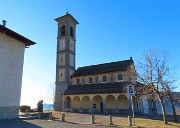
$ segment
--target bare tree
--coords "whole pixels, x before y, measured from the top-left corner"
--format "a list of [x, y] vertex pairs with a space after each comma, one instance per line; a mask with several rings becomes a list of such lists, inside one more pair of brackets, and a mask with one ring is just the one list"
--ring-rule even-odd
[[166, 96], [165, 101], [169, 104], [171, 104], [174, 118], [174, 121], [177, 122], [178, 120], [177, 121], [177, 116], [175, 106], [175, 104], [180, 104], [180, 98], [179, 93], [171, 91], [173, 90], [177, 87], [172, 86], [171, 87], [169, 83], [169, 85], [164, 85], [165, 87], [165, 92]]
[[171, 76], [170, 72], [171, 70], [167, 60], [167, 55], [163, 53], [159, 55], [158, 54], [154, 48], [152, 48], [148, 51], [150, 52], [145, 53], [144, 57], [144, 61], [140, 62], [139, 61], [138, 70], [138, 81], [148, 86], [148, 90], [147, 92], [151, 97], [154, 101], [154, 99], [157, 95], [159, 102], [160, 102], [163, 116], [164, 123], [167, 124], [167, 118], [164, 104], [163, 99], [165, 95], [165, 91], [166, 87], [167, 86], [174, 81], [170, 76]]
[[49, 86], [49, 87], [46, 93], [46, 99], [45, 97], [46, 101], [50, 102], [54, 104], [55, 100], [55, 84], [51, 83]]

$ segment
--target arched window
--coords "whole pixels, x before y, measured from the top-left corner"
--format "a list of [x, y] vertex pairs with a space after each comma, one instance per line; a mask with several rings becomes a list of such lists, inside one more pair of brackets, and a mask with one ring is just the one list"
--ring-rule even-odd
[[65, 25], [64, 25], [62, 26], [61, 27], [61, 31], [60, 29], [61, 33], [61, 36], [64, 36], [65, 34]]
[[74, 32], [73, 31], [73, 27], [71, 25], [70, 30], [70, 36], [73, 37]]

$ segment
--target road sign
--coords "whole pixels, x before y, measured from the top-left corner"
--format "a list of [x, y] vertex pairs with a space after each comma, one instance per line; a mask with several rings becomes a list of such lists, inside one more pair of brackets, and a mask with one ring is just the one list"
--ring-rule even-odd
[[132, 110], [134, 122], [134, 127], [135, 125], [135, 118], [134, 109], [134, 105], [132, 96], [136, 95], [135, 94], [134, 85], [128, 85], [127, 88], [127, 92], [130, 97], [131, 95], [131, 100]]
[[128, 95], [130, 96], [134, 96], [135, 95], [134, 86], [135, 85], [128, 85], [127, 90]]

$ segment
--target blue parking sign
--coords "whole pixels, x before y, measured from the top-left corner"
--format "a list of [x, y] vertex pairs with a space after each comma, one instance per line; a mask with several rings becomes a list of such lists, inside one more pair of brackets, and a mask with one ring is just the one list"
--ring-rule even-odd
[[135, 94], [134, 89], [134, 85], [128, 85], [127, 87], [127, 91], [129, 96], [134, 96]]

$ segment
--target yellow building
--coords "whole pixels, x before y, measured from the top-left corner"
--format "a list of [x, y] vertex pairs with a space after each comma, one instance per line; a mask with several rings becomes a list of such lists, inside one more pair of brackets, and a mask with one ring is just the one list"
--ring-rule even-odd
[[[103, 113], [127, 113], [131, 112], [131, 103], [130, 96], [127, 95], [127, 86], [136, 82], [136, 72], [134, 64], [132, 57], [131, 56], [129, 60], [125, 60], [116, 62], [80, 67], [75, 70], [75, 62], [76, 30], [76, 26], [78, 23], [71, 14], [67, 13], [67, 14], [59, 18], [55, 19], [58, 23], [57, 51], [56, 79], [56, 88], [54, 108], [56, 110], [78, 112], [88, 112], [92, 113], [96, 112]], [[135, 110], [139, 112], [143, 112], [143, 106], [141, 100], [134, 100]]]
[[63, 99], [63, 111], [85, 112], [90, 112], [111, 113], [127, 113], [131, 111], [131, 105], [130, 96], [127, 95], [127, 85], [130, 85], [137, 78], [132, 78], [132, 74], [136, 74], [135, 73], [134, 63], [131, 57], [130, 60], [127, 60], [109, 63], [102, 64], [83, 67], [78, 68], [71, 76], [72, 80], [72, 86], [71, 86], [64, 92]]

